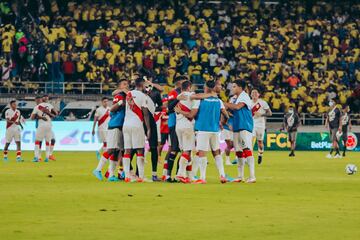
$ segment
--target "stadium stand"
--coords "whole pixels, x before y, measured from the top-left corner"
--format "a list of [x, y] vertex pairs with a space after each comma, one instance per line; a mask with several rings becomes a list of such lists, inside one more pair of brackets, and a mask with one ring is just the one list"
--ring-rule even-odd
[[31, 0], [27, 1], [1, 1], [0, 7], [1, 15], [0, 37], [1, 53], [0, 63], [2, 74], [0, 89], [1, 93], [38, 93], [43, 92], [54, 93], [79, 94], [110, 93], [119, 78], [128, 77], [137, 71], [145, 71], [156, 82], [166, 86], [165, 93], [171, 88], [175, 75], [185, 74], [196, 84], [201, 85], [207, 80], [215, 78], [220, 79], [225, 87], [221, 97], [225, 100], [229, 94], [229, 83], [236, 78], [247, 78], [250, 85], [259, 88], [264, 92], [263, 98], [270, 103], [274, 112], [282, 112], [291, 104], [296, 103], [301, 113], [325, 113], [328, 109], [328, 99], [337, 98], [342, 105], [346, 103], [360, 82], [359, 41], [359, 18], [360, 4], [352, 2], [313, 1], [275, 1], [269, 2], [256, 0], [243, 2], [223, 1], [124, 1], [57, 1]]

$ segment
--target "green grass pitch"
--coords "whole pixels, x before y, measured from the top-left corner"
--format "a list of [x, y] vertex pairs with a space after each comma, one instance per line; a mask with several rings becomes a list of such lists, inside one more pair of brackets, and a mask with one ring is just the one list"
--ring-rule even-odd
[[[25, 163], [15, 163], [13, 151], [7, 163], [0, 162], [0, 240], [17, 239], [84, 239], [88, 240], [111, 239], [219, 239], [360, 239], [360, 173], [350, 176], [346, 175], [344, 169], [346, 164], [353, 163], [360, 167], [360, 153], [349, 153], [345, 159], [325, 159], [326, 152], [297, 152], [296, 158], [290, 159], [287, 152], [266, 152], [262, 166], [256, 166], [257, 184], [234, 183], [220, 184], [213, 159], [209, 161], [207, 185], [192, 185], [160, 183], [110, 183], [97, 181], [91, 173], [97, 162], [94, 152], [56, 152], [57, 161], [48, 163], [31, 163], [32, 152], [23, 153]], [[236, 166], [226, 166], [226, 172], [232, 176], [236, 175]], [[150, 178], [150, 162], [145, 171]]]

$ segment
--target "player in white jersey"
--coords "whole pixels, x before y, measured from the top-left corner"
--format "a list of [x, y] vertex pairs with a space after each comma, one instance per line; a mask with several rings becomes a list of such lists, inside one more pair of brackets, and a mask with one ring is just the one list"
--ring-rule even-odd
[[101, 156], [100, 151], [105, 152], [107, 147], [107, 143], [106, 139], [107, 133], [108, 124], [110, 119], [110, 108], [108, 105], [108, 99], [107, 97], [103, 97], [101, 101], [101, 106], [98, 107], [95, 112], [93, 125], [92, 132], [93, 137], [95, 135], [95, 131], [96, 125], [97, 123], [98, 129], [98, 138], [102, 145], [101, 149], [96, 151], [96, 154], [99, 161]]
[[[178, 139], [179, 143], [179, 147], [182, 152], [179, 162], [179, 166], [177, 174], [176, 179], [184, 183], [190, 183], [191, 180], [193, 180], [191, 165], [191, 152], [195, 147], [195, 143], [194, 122], [193, 118], [187, 117], [180, 113], [176, 113], [176, 132]], [[187, 80], [181, 83], [181, 92], [179, 96], [185, 95], [186, 100], [180, 100], [176, 107], [182, 111], [190, 113], [194, 105], [198, 100], [191, 100], [189, 97], [195, 93], [191, 91], [192, 83]]]
[[[54, 161], [56, 160], [54, 155], [53, 154], [54, 149], [56, 140], [55, 139], [55, 135], [52, 129], [51, 128], [51, 133], [52, 135], [50, 143], [49, 142], [50, 147], [50, 151], [49, 160], [53, 160]], [[59, 112], [55, 110], [55, 109], [49, 102], [49, 97], [48, 95], [44, 95], [42, 98], [43, 103], [47, 103], [49, 107], [51, 113], [55, 116], [59, 114]]]
[[144, 87], [144, 82], [145, 82], [143, 78], [137, 78], [135, 81], [135, 90], [129, 91], [126, 97], [127, 104], [126, 105], [125, 116], [123, 128], [124, 144], [125, 152], [123, 158], [123, 164], [125, 175], [125, 182], [130, 182], [130, 165], [131, 151], [136, 149], [137, 153], [137, 163], [139, 175], [138, 181], [141, 182], [144, 180], [144, 167], [145, 163], [144, 160], [145, 138], [145, 133], [143, 124], [145, 123], [147, 131], [147, 136], [150, 140], [150, 125], [148, 116], [149, 112], [147, 108], [147, 96], [143, 93]]
[[16, 100], [12, 100], [11, 102], [10, 100], [10, 108], [6, 110], [5, 114], [6, 122], [6, 137], [5, 135], [6, 142], [4, 148], [4, 161], [8, 161], [8, 148], [13, 139], [16, 143], [17, 149], [16, 159], [17, 163], [22, 161], [21, 156], [21, 128], [20, 130], [21, 122], [21, 114], [19, 110], [17, 108]]
[[254, 121], [254, 126], [253, 133], [256, 138], [258, 145], [258, 164], [261, 164], [264, 150], [264, 141], [263, 143], [265, 133], [266, 125], [266, 117], [272, 116], [272, 112], [267, 102], [260, 98], [260, 94], [258, 90], [254, 88], [251, 92], [252, 104], [252, 113]]
[[[225, 141], [226, 145], [225, 152], [224, 150], [225, 156], [225, 164], [228, 165], [232, 165], [230, 158], [231, 149], [233, 148], [233, 139], [232, 122], [232, 118], [230, 115], [229, 118], [227, 122], [223, 127], [221, 134], [222, 139]], [[230, 103], [235, 103], [235, 102], [237, 98], [236, 96], [232, 96], [229, 100]], [[235, 162], [237, 162], [237, 159], [235, 159]]]
[[51, 118], [55, 117], [55, 115], [50, 111], [54, 108], [51, 104], [44, 102], [42, 102], [35, 107], [31, 115], [31, 120], [37, 119], [38, 121], [38, 128], [36, 129], [35, 142], [35, 152], [34, 150], [35, 155], [33, 161], [34, 162], [38, 162], [39, 160], [40, 146], [41, 141], [45, 138], [46, 146], [46, 155], [45, 162], [48, 162], [50, 155], [51, 151], [50, 150], [50, 143], [53, 136]]

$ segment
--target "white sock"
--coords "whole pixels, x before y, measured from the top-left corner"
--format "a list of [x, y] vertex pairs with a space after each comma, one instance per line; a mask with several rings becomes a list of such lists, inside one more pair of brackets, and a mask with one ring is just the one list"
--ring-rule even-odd
[[52, 153], [53, 155], [54, 145], [50, 145], [50, 153], [49, 153], [51, 157]]
[[215, 161], [217, 168], [219, 172], [220, 177], [225, 177], [224, 167], [223, 162], [221, 155], [217, 155], [216, 157], [215, 155]]
[[197, 174], [197, 173], [200, 167], [200, 160], [198, 156], [196, 154], [193, 159], [192, 168], [192, 173], [193, 177], [198, 175]]
[[46, 158], [48, 159], [50, 155], [50, 147], [49, 142], [46, 142]]
[[137, 159], [137, 164], [138, 168], [139, 178], [144, 179], [144, 165], [145, 165], [144, 161], [144, 157], [142, 156], [137, 156], [136, 161]]
[[230, 162], [230, 156], [226, 156], [225, 159], [226, 157], [226, 162]]
[[113, 176], [115, 176], [116, 164], [118, 163], [115, 161], [110, 160], [109, 163], [108, 171], [109, 173], [109, 178]]
[[181, 156], [179, 162], [179, 170], [178, 168], [177, 176], [185, 177], [186, 175], [186, 167], [188, 163], [188, 160]]
[[39, 155], [40, 151], [40, 145], [36, 144], [35, 145], [34, 154], [35, 158], [37, 158], [38, 160], [40, 153]]
[[200, 179], [205, 180], [206, 180], [206, 174], [207, 162], [207, 158], [205, 157], [199, 157], [200, 167]]
[[123, 157], [122, 159], [124, 172], [125, 174], [125, 178], [130, 178], [130, 158], [126, 157]]
[[100, 161], [99, 161], [97, 166], [96, 169], [98, 171], [102, 171], [102, 170], [108, 159], [103, 156], [102, 155]]
[[238, 178], [240, 179], [244, 179], [244, 171], [245, 159], [243, 158], [239, 158], [238, 161]]
[[250, 156], [245, 159], [247, 159], [247, 163], [249, 167], [250, 177], [250, 179], [255, 179], [255, 170], [254, 157], [252, 156]]

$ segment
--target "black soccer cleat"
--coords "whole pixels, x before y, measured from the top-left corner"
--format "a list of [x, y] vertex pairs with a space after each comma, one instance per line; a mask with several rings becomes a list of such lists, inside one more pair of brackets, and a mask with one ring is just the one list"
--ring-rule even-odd
[[295, 157], [295, 153], [293, 152], [292, 151], [289, 155], [289, 157]]
[[258, 158], [258, 164], [261, 164], [262, 162], [262, 156], [259, 155]]

